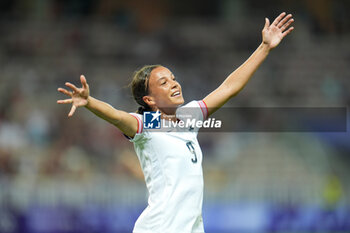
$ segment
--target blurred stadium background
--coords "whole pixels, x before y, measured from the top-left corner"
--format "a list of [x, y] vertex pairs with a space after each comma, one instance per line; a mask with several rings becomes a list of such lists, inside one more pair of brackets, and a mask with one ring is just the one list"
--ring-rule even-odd
[[[274, 18], [282, 11], [293, 13], [295, 20], [295, 31], [274, 50], [244, 90], [226, 105], [230, 106], [267, 107], [276, 106], [321, 107], [350, 106], [350, 2], [338, 0], [277, 1], [229, 0], [214, 1], [138, 0], [121, 1], [103, 0], [1, 0], [0, 8], [0, 233], [30, 233], [131, 232], [134, 222], [147, 203], [147, 192], [132, 145], [112, 126], [96, 117], [85, 109], [79, 109], [71, 120], [66, 117], [70, 107], [55, 104], [63, 96], [55, 90], [69, 80], [79, 85], [79, 74], [85, 74], [90, 85], [92, 95], [126, 111], [133, 111], [137, 108], [127, 87], [134, 70], [145, 64], [161, 63], [171, 69], [181, 82], [186, 100], [201, 99], [214, 88], [249, 56], [260, 43], [264, 17]], [[349, 126], [346, 133], [199, 133], [199, 139], [204, 155], [205, 192], [203, 214], [207, 233], [259, 232], [350, 232], [350, 139]]]

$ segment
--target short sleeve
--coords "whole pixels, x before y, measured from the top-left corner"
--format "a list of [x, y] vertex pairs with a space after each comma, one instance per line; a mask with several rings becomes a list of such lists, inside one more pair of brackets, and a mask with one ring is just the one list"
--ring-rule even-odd
[[208, 115], [208, 109], [205, 102], [202, 100], [196, 101], [198, 100], [194, 100], [181, 107], [177, 109], [176, 114], [177, 118], [178, 118], [181, 120], [185, 120], [189, 118], [192, 119], [203, 121], [207, 119]]
[[199, 105], [203, 115], [203, 120], [206, 120], [208, 117], [208, 108], [204, 100], [200, 100], [196, 102], [198, 102], [198, 106]]
[[132, 138], [124, 134], [125, 137], [131, 142], [135, 142], [141, 139], [144, 132], [143, 125], [143, 116], [141, 114], [133, 113], [128, 113], [132, 116], [136, 118], [134, 119], [136, 119], [138, 124], [137, 131], [134, 137]]
[[142, 115], [135, 113], [128, 113], [137, 119], [138, 125], [136, 134], [137, 133], [142, 133], [143, 131], [143, 122], [142, 117], [143, 119]]

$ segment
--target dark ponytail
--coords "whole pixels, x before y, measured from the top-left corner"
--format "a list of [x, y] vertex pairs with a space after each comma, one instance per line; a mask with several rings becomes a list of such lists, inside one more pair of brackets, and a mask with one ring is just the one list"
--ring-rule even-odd
[[137, 111], [137, 113], [142, 114], [146, 111], [151, 111], [151, 109], [149, 107], [147, 108], [143, 106], [140, 106]]
[[143, 97], [149, 94], [149, 91], [148, 87], [149, 83], [149, 78], [152, 71], [154, 69], [161, 66], [162, 65], [146, 65], [140, 69], [135, 72], [132, 80], [130, 84], [133, 96], [135, 100], [140, 106], [137, 111], [137, 113], [142, 114], [146, 111], [151, 111], [152, 109], [144, 102]]

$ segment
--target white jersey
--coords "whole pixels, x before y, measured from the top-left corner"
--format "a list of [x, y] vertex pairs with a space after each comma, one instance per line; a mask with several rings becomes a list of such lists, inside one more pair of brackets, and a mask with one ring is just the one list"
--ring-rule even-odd
[[[197, 140], [198, 129], [189, 128], [184, 132], [178, 132], [175, 127], [169, 132], [155, 132], [150, 129], [143, 129], [143, 116], [139, 114], [130, 113], [138, 119], [138, 130], [132, 141], [143, 171], [147, 188], [149, 192], [148, 205], [136, 222], [133, 232], [136, 233], [204, 233], [202, 215], [203, 187], [202, 158], [202, 154], [201, 149]], [[181, 120], [178, 113], [190, 107], [191, 115], [197, 120], [205, 120], [208, 114], [208, 109], [203, 101], [190, 101], [192, 102], [178, 108], [176, 112], [177, 117]]]

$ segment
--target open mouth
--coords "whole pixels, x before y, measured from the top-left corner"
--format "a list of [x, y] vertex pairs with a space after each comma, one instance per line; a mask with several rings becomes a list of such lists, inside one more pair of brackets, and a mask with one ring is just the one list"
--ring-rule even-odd
[[172, 97], [177, 97], [181, 95], [179, 91], [174, 92], [171, 96]]

